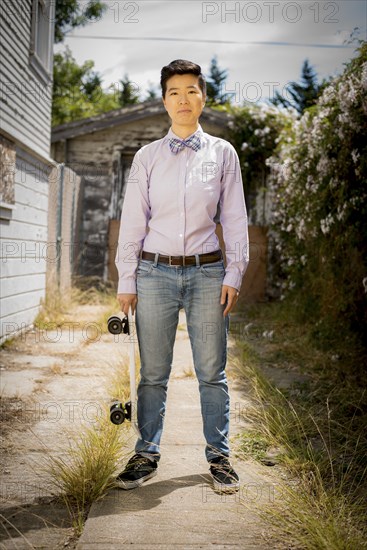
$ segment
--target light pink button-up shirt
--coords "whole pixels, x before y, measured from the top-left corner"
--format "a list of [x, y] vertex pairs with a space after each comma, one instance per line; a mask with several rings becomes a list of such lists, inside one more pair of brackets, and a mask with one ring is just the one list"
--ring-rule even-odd
[[173, 137], [180, 139], [170, 130], [166, 136], [142, 147], [135, 155], [129, 176], [122, 210], [116, 261], [119, 274], [118, 293], [136, 293], [136, 270], [141, 250], [166, 255], [191, 255], [211, 252], [220, 249], [219, 241], [215, 233], [217, 208], [220, 207], [220, 219], [226, 251], [226, 271], [223, 284], [239, 289], [249, 261], [248, 230], [247, 217], [239, 160], [235, 149], [228, 141], [204, 133], [200, 125], [196, 132], [201, 138], [201, 147], [197, 152], [186, 146], [176, 155], [170, 151], [169, 139]]

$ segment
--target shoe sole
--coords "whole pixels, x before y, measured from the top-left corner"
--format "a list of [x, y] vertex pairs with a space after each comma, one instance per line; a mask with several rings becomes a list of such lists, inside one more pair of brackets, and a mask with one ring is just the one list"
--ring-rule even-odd
[[237, 492], [240, 488], [240, 484], [239, 482], [228, 484], [221, 483], [214, 479], [213, 477], [213, 486], [215, 491], [222, 493], [232, 493]]
[[130, 481], [116, 480], [116, 486], [121, 489], [128, 490], [136, 488], [140, 486], [146, 481], [152, 478], [158, 474], [157, 470], [154, 470], [149, 474], [139, 479]]

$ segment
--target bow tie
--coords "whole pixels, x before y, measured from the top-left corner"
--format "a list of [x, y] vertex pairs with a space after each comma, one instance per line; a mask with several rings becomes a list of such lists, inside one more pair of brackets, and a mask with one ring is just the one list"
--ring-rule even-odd
[[176, 138], [170, 138], [169, 143], [170, 148], [172, 153], [176, 154], [181, 151], [184, 147], [189, 147], [195, 151], [198, 151], [201, 147], [201, 143], [200, 136], [194, 134], [194, 135], [185, 140], [181, 140]]

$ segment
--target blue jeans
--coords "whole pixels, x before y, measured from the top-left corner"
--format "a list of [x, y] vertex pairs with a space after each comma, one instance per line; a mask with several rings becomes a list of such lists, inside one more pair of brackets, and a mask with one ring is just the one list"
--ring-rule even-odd
[[225, 270], [222, 260], [210, 263], [199, 265], [198, 256], [196, 265], [183, 267], [157, 263], [158, 253], [153, 261], [139, 259], [137, 274], [137, 291], [136, 326], [141, 362], [140, 381], [138, 387], [137, 418], [141, 436], [136, 442], [135, 452], [160, 460], [160, 443], [163, 427], [166, 404], [167, 386], [171, 370], [174, 344], [180, 309], [184, 308], [186, 317], [195, 370], [199, 385], [204, 435], [207, 443], [205, 453], [208, 461], [218, 456], [229, 456], [228, 434], [229, 428], [229, 409], [230, 403], [225, 369], [227, 357], [227, 339], [229, 324], [229, 316], [223, 317], [224, 305], [220, 304], [221, 291]]

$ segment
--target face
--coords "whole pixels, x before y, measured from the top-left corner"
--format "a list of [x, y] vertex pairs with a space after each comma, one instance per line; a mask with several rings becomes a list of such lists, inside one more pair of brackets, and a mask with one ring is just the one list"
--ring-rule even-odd
[[183, 126], [192, 126], [196, 125], [205, 104], [205, 99], [198, 83], [198, 76], [190, 74], [175, 75], [168, 79], [166, 85], [166, 93], [163, 102], [166, 109], [174, 125]]

